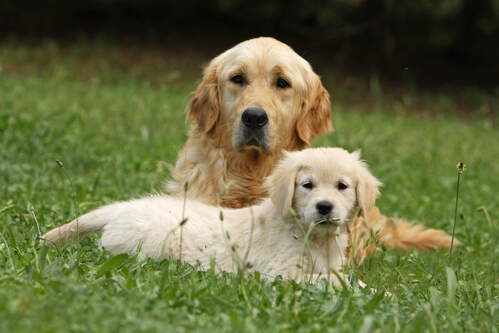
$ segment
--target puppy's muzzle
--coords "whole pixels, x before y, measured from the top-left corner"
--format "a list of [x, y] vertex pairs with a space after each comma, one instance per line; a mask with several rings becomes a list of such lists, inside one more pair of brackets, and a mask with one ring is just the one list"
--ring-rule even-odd
[[242, 121], [243, 123], [247, 128], [255, 130], [256, 129], [260, 129], [264, 127], [268, 122], [268, 118], [267, 114], [265, 110], [260, 108], [246, 108], [242, 115]]
[[320, 217], [315, 223], [320, 226], [336, 226], [339, 224], [339, 220], [331, 217], [331, 213], [334, 208], [334, 205], [329, 201], [323, 200], [325, 201], [321, 201], [316, 204], [316, 208], [317, 212]]
[[333, 209], [333, 205], [331, 202], [327, 201], [323, 200], [325, 201], [321, 201], [316, 204], [316, 208], [319, 214], [323, 216], [326, 216], [330, 214]]

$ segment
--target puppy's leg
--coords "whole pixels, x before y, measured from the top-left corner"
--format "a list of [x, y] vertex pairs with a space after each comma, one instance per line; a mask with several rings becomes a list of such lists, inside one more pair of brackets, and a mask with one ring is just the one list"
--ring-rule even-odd
[[124, 207], [122, 202], [104, 206], [99, 208], [81, 216], [68, 223], [49, 231], [41, 237], [41, 244], [48, 245], [54, 244], [59, 242], [80, 239], [91, 233], [101, 230], [112, 217], [118, 214]]
[[162, 219], [162, 210], [165, 199], [158, 196], [123, 202], [118, 202], [104, 206], [85, 214], [66, 224], [50, 231], [42, 236], [41, 244], [53, 244], [59, 242], [80, 239], [88, 234], [112, 227], [114, 231], [120, 227], [125, 237], [133, 232], [140, 233], [145, 222], [149, 220]]

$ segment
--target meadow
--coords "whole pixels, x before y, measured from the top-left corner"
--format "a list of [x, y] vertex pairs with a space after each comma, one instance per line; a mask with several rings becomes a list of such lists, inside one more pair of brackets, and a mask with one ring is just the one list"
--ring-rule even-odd
[[[97, 246], [97, 237], [90, 237], [77, 244], [47, 248], [38, 245], [38, 237], [46, 231], [102, 204], [161, 191], [177, 153], [188, 136], [184, 108], [197, 82], [201, 63], [209, 58], [193, 54], [175, 57], [170, 53], [150, 52], [85, 42], [63, 45], [50, 41], [27, 45], [13, 41], [0, 43], [0, 332], [148, 332], [165, 331], [242, 332], [498, 332], [499, 160], [498, 99], [478, 89], [464, 88], [457, 91], [427, 91], [410, 82], [394, 90], [375, 76], [367, 78], [346, 77], [331, 70], [322, 73], [333, 98], [333, 119], [335, 131], [316, 140], [314, 146], [340, 146], [350, 150], [360, 149], [374, 174], [385, 183], [377, 206], [387, 215], [408, 218], [451, 233], [455, 218], [457, 162], [467, 165], [461, 179], [455, 233], [463, 245], [454, 249], [451, 258], [448, 251], [402, 253], [384, 249], [350, 273], [366, 282], [374, 290], [333, 288], [324, 283], [305, 285], [279, 280], [265, 281], [257, 274], [215, 274], [173, 261], [154, 261], [125, 256], [114, 257]], [[454, 112], [465, 107], [473, 112]]]

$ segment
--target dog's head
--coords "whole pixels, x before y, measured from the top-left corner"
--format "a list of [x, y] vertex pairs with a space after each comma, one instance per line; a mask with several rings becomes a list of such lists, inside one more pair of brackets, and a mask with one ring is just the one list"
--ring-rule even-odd
[[189, 106], [188, 115], [196, 124], [196, 130], [213, 137], [220, 146], [239, 150], [254, 149], [267, 152], [302, 149], [315, 137], [331, 129], [329, 94], [323, 86], [319, 77], [313, 71], [309, 63], [298, 55], [287, 45], [271, 38], [256, 38], [241, 43], [214, 58], [206, 68], [201, 82], [194, 93]]
[[266, 180], [266, 185], [273, 203], [285, 217], [294, 212], [297, 220], [307, 229], [313, 225], [315, 230], [324, 230], [324, 228], [343, 226], [353, 219], [358, 210], [365, 215], [374, 205], [379, 192], [380, 183], [369, 171], [365, 163], [361, 161], [359, 152], [350, 153], [340, 148], [317, 148], [313, 149], [307, 149], [297, 152], [287, 153], [272, 173]]

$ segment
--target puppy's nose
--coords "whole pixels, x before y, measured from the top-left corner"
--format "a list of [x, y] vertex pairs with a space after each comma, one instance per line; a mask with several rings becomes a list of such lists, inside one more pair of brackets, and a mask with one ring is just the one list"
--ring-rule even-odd
[[242, 121], [246, 126], [250, 128], [257, 129], [262, 127], [268, 123], [268, 118], [267, 114], [265, 110], [260, 108], [246, 108], [242, 115]]
[[322, 215], [326, 215], [330, 213], [331, 212], [333, 208], [333, 204], [331, 202], [327, 201], [321, 201], [316, 204], [316, 208], [318, 212]]

